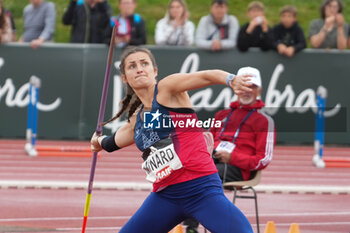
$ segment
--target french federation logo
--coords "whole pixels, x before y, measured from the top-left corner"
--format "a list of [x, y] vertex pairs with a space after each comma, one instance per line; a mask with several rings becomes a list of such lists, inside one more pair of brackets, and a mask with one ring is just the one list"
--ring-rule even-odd
[[155, 113], [154, 111], [148, 112], [144, 112], [143, 114], [144, 124], [144, 128], [148, 128], [159, 129], [161, 126], [161, 119], [160, 119], [162, 114], [160, 113], [159, 112], [159, 108]]

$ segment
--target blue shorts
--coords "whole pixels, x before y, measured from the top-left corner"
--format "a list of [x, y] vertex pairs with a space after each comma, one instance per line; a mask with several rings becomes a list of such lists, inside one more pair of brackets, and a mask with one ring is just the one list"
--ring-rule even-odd
[[139, 209], [124, 226], [119, 233], [167, 233], [174, 227], [186, 219], [191, 217], [196, 219], [207, 229], [213, 233], [253, 233], [250, 223], [240, 210], [230, 202], [224, 194], [219, 176], [215, 174], [198, 178], [190, 181], [172, 185], [159, 192], [152, 192], [147, 198]]

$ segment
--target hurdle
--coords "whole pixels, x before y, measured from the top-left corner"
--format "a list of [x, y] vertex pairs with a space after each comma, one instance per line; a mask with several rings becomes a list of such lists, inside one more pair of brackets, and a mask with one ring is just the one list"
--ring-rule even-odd
[[29, 98], [28, 105], [27, 120], [26, 139], [25, 150], [29, 156], [37, 156], [38, 154], [37, 150], [35, 148], [37, 134], [37, 130], [38, 112], [37, 107], [39, 95], [39, 90], [41, 86], [41, 80], [35, 76], [31, 76], [29, 80], [29, 87], [28, 92]]
[[324, 150], [324, 146], [325, 124], [325, 110], [327, 94], [327, 90], [321, 86], [317, 90], [317, 105], [315, 134], [314, 147], [314, 155], [312, 160], [314, 165], [318, 168], [331, 167], [335, 167], [350, 168], [350, 158], [335, 157], [331, 158], [330, 157], [326, 158], [323, 156]]
[[86, 147], [60, 146], [56, 146], [51, 145], [41, 146], [36, 145], [37, 139], [38, 113], [39, 90], [41, 86], [41, 80], [35, 76], [33, 76], [29, 79], [28, 98], [29, 96], [27, 115], [26, 141], [24, 149], [28, 155], [32, 157], [39, 156], [44, 156], [48, 157], [53, 156], [79, 157], [91, 157], [91, 151], [90, 147]]

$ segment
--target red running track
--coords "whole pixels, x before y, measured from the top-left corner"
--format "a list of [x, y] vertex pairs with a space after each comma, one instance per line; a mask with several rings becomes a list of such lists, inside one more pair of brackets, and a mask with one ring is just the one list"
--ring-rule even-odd
[[[81, 232], [82, 218], [84, 209], [87, 183], [89, 178], [91, 158], [59, 157], [28, 157], [24, 152], [24, 140], [0, 140], [0, 232]], [[298, 223], [302, 233], [350, 233], [350, 168], [332, 168], [318, 169], [312, 166], [313, 147], [277, 147], [272, 163], [263, 172], [261, 184], [257, 186], [259, 202], [260, 220], [260, 228], [262, 233], [267, 221], [275, 221], [278, 233], [288, 232], [289, 225], [294, 222]], [[95, 179], [95, 186], [100, 188], [93, 190], [87, 229], [88, 233], [111, 232], [117, 232], [120, 228], [137, 209], [148, 194], [150, 186], [145, 182], [144, 175], [141, 169], [141, 161], [140, 154], [135, 147], [130, 147], [111, 154], [103, 154], [98, 160]], [[239, 199], [236, 204], [245, 213], [255, 229], [255, 217], [253, 201]], [[344, 157], [350, 157], [350, 148], [333, 148], [325, 148], [325, 156]], [[89, 146], [88, 142], [38, 141], [42, 145]], [[231, 199], [232, 193], [226, 192], [227, 196]]]

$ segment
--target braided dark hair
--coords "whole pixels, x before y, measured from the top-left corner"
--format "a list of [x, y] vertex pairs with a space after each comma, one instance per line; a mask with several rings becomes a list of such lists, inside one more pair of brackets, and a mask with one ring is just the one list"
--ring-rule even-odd
[[[117, 119], [128, 109], [129, 109], [127, 117], [128, 122], [130, 121], [130, 117], [134, 114], [137, 109], [142, 103], [141, 101], [130, 86], [128, 83], [126, 86], [126, 95], [121, 102], [121, 108], [117, 114], [112, 118], [106, 122], [102, 123], [104, 125]], [[132, 54], [137, 52], [141, 52], [146, 53], [149, 57], [151, 61], [154, 68], [158, 68], [154, 57], [152, 53], [146, 48], [139, 47], [133, 46], [129, 46], [131, 47], [127, 47], [121, 56], [121, 62], [119, 67], [120, 69], [120, 73], [125, 76], [125, 61], [128, 56]], [[133, 104], [130, 104], [132, 101], [133, 100]]]

